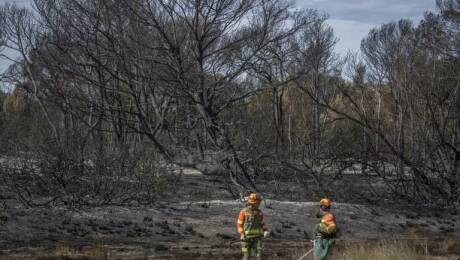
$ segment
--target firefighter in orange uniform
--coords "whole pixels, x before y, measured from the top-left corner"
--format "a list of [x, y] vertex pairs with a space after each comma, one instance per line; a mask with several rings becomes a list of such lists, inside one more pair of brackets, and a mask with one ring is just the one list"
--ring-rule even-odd
[[320, 223], [315, 226], [314, 235], [315, 233], [314, 248], [314, 252], [315, 260], [326, 260], [329, 253], [334, 240], [338, 234], [338, 230], [335, 218], [330, 211], [331, 207], [331, 200], [327, 198], [323, 198], [320, 202], [320, 208], [316, 216], [316, 217], [321, 219]]
[[268, 236], [269, 234], [262, 211], [259, 209], [261, 198], [255, 193], [250, 193], [247, 203], [248, 205], [247, 207], [240, 211], [237, 222], [237, 228], [240, 235], [242, 246], [243, 260], [248, 260], [251, 255], [255, 255], [255, 258], [258, 260], [262, 259], [262, 239]]

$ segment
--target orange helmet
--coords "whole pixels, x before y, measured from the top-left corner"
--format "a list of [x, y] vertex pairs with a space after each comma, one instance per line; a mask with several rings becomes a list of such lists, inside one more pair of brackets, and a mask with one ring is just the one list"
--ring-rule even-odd
[[320, 200], [320, 204], [325, 207], [328, 208], [332, 207], [331, 206], [331, 200], [327, 198], [323, 198]]
[[260, 204], [261, 200], [260, 196], [255, 193], [250, 193], [250, 195], [248, 197], [248, 204], [253, 205]]

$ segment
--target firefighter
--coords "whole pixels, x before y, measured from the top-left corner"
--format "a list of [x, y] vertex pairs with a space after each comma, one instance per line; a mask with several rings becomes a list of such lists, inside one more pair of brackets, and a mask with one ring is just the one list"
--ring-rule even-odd
[[242, 246], [243, 260], [248, 260], [251, 255], [255, 255], [255, 258], [258, 260], [262, 259], [262, 239], [268, 236], [269, 234], [262, 211], [259, 208], [261, 201], [261, 199], [259, 195], [255, 193], [250, 193], [247, 203], [248, 205], [247, 207], [240, 211], [237, 222], [237, 229], [241, 240]]
[[335, 218], [330, 211], [331, 205], [331, 201], [327, 198], [323, 198], [320, 202], [320, 208], [316, 216], [321, 219], [319, 224], [315, 225], [314, 235], [315, 233], [314, 248], [314, 252], [315, 260], [326, 260], [332, 244], [333, 244], [333, 239], [337, 237], [338, 230]]

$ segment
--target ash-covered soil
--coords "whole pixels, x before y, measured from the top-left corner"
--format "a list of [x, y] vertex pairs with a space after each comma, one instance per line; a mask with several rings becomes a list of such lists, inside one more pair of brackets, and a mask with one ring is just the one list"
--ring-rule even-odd
[[[28, 208], [12, 200], [6, 200], [0, 227], [0, 259], [230, 259], [239, 257], [240, 253], [236, 230], [236, 218], [239, 210], [245, 206], [241, 201], [233, 199], [218, 180], [203, 176], [189, 176], [187, 180], [178, 185], [165, 197], [174, 199], [159, 201], [155, 205], [143, 206], [139, 205], [87, 207], [71, 210], [65, 207], [41, 208]], [[439, 210], [427, 207], [411, 208], [399, 206], [383, 206], [343, 203], [335, 203], [332, 207], [341, 231], [338, 247], [370, 240], [396, 240], [413, 241], [426, 249], [430, 255], [451, 255], [451, 257], [429, 259], [457, 259], [455, 255], [460, 255], [460, 242], [452, 244], [447, 248], [440, 247], [443, 240], [460, 241], [460, 208], [455, 208]], [[311, 248], [312, 229], [317, 222], [315, 215], [318, 206], [317, 202], [299, 201], [295, 202], [281, 199], [266, 199], [261, 207], [266, 217], [272, 235], [265, 240], [265, 253], [268, 259], [294, 259]]]
[[[204, 201], [202, 202], [191, 202], [173, 203], [155, 207], [121, 207], [113, 206], [89, 208], [78, 211], [70, 211], [66, 209], [29, 209], [18, 207], [10, 210], [10, 219], [1, 224], [0, 231], [2, 256], [28, 256], [43, 254], [43, 250], [67, 246], [71, 248], [89, 249], [95, 246], [108, 248], [112, 247], [114, 256], [129, 252], [136, 255], [141, 253], [143, 257], [198, 256], [202, 254], [229, 255], [238, 255], [239, 252], [235, 227], [235, 220], [239, 210], [243, 205], [238, 201]], [[432, 211], [417, 212], [406, 210], [393, 210], [369, 206], [337, 203], [333, 209], [342, 232], [341, 239], [347, 241], [370, 239], [416, 239], [421, 241], [449, 235], [454, 236], [460, 234], [460, 219], [458, 210], [442, 212]], [[294, 202], [270, 201], [262, 208], [266, 216], [273, 235], [266, 240], [267, 253], [280, 256], [303, 250], [309, 247], [309, 239], [312, 234], [311, 229], [317, 221], [314, 216], [317, 205], [311, 202]]]

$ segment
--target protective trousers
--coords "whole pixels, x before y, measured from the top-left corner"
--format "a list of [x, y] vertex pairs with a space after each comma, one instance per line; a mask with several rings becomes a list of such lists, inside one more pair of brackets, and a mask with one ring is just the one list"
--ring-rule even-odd
[[262, 258], [262, 238], [248, 238], [242, 241], [242, 246], [243, 260], [249, 260], [251, 255], [254, 255], [256, 260], [261, 260]]
[[314, 252], [315, 260], [326, 260], [330, 249], [331, 243], [330, 239], [324, 238], [317, 238], [316, 240], [315, 238], [314, 248]]

